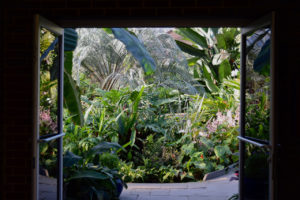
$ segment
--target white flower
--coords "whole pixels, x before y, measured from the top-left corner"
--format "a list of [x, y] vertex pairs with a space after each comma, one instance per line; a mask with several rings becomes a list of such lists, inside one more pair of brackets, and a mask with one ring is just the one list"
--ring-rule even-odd
[[235, 69], [236, 70], [231, 71], [231, 75], [232, 77], [236, 77], [238, 73], [239, 70]]

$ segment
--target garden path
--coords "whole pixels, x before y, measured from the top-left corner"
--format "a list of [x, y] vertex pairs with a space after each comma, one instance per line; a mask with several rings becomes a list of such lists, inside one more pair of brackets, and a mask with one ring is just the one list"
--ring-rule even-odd
[[124, 189], [121, 195], [120, 200], [226, 200], [234, 194], [238, 193], [238, 181], [234, 180], [230, 181], [230, 178], [234, 176], [233, 172], [226, 175], [210, 180], [202, 182], [178, 183], [167, 183], [163, 184], [147, 183], [128, 183], [128, 190]]

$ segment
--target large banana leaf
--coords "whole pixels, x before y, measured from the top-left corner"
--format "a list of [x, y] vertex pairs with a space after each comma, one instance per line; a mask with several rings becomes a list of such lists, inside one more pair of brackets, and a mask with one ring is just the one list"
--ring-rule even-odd
[[154, 60], [146, 49], [144, 45], [142, 44], [138, 38], [131, 34], [123, 28], [111, 28], [112, 32], [116, 38], [125, 44], [126, 48], [140, 64], [143, 68], [145, 73], [148, 75], [153, 73], [156, 69], [156, 65]]
[[72, 63], [73, 53], [71, 52], [65, 52], [64, 73], [64, 103], [66, 107], [69, 111], [72, 117], [72, 119], [74, 123], [79, 125], [83, 125], [84, 121], [84, 117], [83, 117], [79, 91], [78, 87], [73, 79], [71, 75], [72, 73]]
[[179, 28], [179, 34], [180, 34], [191, 40], [202, 47], [203, 48], [208, 48], [207, 42], [205, 37], [202, 36], [191, 28]]
[[191, 55], [199, 57], [206, 57], [205, 51], [203, 50], [198, 49], [190, 45], [177, 40], [176, 39], [176, 44], [178, 45], [181, 50]]

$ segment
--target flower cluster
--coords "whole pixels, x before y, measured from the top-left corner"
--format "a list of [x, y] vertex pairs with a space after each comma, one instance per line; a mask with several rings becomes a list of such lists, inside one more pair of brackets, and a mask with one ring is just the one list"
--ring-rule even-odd
[[232, 115], [232, 111], [230, 110], [227, 111], [226, 114], [222, 114], [219, 110], [219, 112], [217, 112], [216, 117], [214, 120], [209, 120], [206, 127], [209, 133], [213, 133], [216, 132], [219, 126], [222, 125], [228, 128], [234, 127], [238, 125], [239, 121], [239, 116], [240, 110], [239, 112], [239, 107], [238, 108], [235, 112], [234, 117]]
[[57, 123], [52, 119], [50, 114], [50, 110], [47, 110], [42, 107], [40, 107], [40, 112], [39, 116], [40, 122], [40, 130], [41, 134], [43, 132], [56, 132], [57, 130]]

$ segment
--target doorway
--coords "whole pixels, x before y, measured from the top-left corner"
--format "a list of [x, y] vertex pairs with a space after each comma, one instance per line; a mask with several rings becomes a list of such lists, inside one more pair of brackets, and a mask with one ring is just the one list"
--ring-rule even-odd
[[[242, 134], [240, 138], [242, 141], [241, 143], [242, 145], [240, 146], [244, 145], [242, 143], [245, 142], [246, 142], [244, 138], [242, 138], [243, 136]], [[243, 175], [243, 170], [242, 169], [240, 174], [241, 178], [243, 176], [242, 173]], [[245, 163], [240, 163], [243, 164]], [[272, 153], [271, 155], [273, 155]], [[242, 189], [242, 186], [241, 187]], [[241, 193], [242, 195], [242, 192]]]

